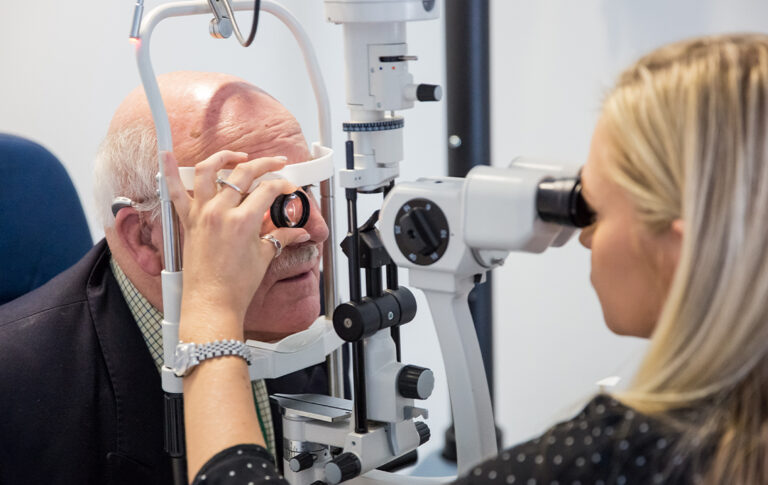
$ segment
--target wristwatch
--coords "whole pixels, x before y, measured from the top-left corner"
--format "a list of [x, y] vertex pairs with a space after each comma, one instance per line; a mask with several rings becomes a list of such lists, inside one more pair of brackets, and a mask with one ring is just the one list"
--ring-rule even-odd
[[232, 355], [242, 357], [250, 366], [251, 360], [251, 352], [244, 342], [232, 339], [223, 340], [200, 344], [179, 342], [176, 347], [172, 370], [176, 376], [181, 377], [188, 375], [199, 363], [205, 360], [217, 357]]

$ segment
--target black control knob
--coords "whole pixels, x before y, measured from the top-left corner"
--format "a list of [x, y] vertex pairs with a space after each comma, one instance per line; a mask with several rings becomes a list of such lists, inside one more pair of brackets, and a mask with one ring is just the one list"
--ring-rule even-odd
[[396, 242], [403, 255], [415, 264], [424, 265], [430, 265], [440, 259], [447, 249], [450, 235], [447, 218], [438, 205], [427, 199], [411, 199], [400, 208], [395, 218], [396, 222], [394, 229]]
[[361, 471], [361, 464], [357, 456], [349, 452], [347, 452], [340, 455], [326, 465], [325, 468], [326, 480], [329, 484], [334, 485], [353, 478], [359, 475]]
[[430, 429], [426, 423], [419, 421], [420, 422], [415, 422], [415, 426], [420, 438], [419, 446], [425, 443], [430, 439], [431, 435]]
[[434, 375], [430, 369], [411, 365], [408, 365], [402, 368], [398, 376], [398, 391], [402, 397], [414, 399], [427, 399], [431, 394], [434, 388]]
[[366, 297], [360, 303], [350, 302], [340, 304], [335, 310], [333, 316], [333, 320], [334, 328], [339, 337], [348, 342], [355, 342], [367, 336], [371, 335], [381, 328], [380, 311], [372, 299]]
[[442, 96], [442, 90], [441, 86], [437, 85], [425, 84], [418, 84], [416, 92], [416, 96], [419, 101], [437, 101], [441, 100]]
[[289, 468], [294, 472], [299, 472], [309, 468], [314, 464], [314, 458], [312, 454], [308, 452], [301, 452], [289, 460]]

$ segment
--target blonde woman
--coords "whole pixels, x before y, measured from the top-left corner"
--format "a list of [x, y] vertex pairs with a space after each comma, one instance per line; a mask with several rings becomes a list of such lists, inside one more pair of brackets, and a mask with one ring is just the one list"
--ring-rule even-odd
[[[505, 451], [459, 480], [460, 484], [583, 484], [680, 483], [745, 484], [768, 483], [768, 35], [734, 35], [696, 39], [665, 46], [646, 56], [624, 72], [605, 102], [582, 176], [585, 198], [597, 214], [594, 223], [583, 231], [579, 240], [592, 251], [592, 281], [599, 298], [607, 325], [616, 333], [650, 338], [650, 348], [630, 389], [621, 395], [596, 397], [573, 419], [556, 425], [538, 438]], [[229, 367], [214, 373], [215, 364], [203, 363], [186, 397], [190, 466], [190, 472], [198, 473], [196, 483], [275, 483], [276, 473], [263, 449], [242, 443], [259, 443], [253, 406], [242, 406], [240, 412], [199, 404], [214, 399], [217, 404], [240, 397], [248, 399], [246, 385], [215, 387], [227, 396], [201, 392], [234, 375], [247, 376], [244, 360], [225, 356]], [[181, 325], [190, 336], [212, 324], [184, 312]], [[212, 317], [220, 313], [221, 303], [213, 301], [197, 313]], [[184, 251], [194, 238], [206, 239], [206, 231], [188, 231]], [[185, 281], [185, 293], [207, 283]], [[191, 214], [182, 215], [185, 227], [196, 224]], [[177, 188], [173, 197], [181, 201], [187, 195]]]

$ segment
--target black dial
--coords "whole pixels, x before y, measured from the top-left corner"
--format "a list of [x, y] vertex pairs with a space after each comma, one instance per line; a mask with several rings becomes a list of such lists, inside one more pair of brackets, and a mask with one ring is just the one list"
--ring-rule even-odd
[[289, 467], [293, 472], [297, 472], [302, 471], [311, 467], [314, 462], [314, 458], [312, 454], [307, 452], [303, 452], [296, 455], [289, 460]]
[[412, 365], [408, 365], [402, 368], [398, 376], [398, 390], [401, 396], [407, 398], [424, 400], [430, 396], [434, 388], [434, 376], [431, 370], [421, 367]]
[[399, 249], [409, 260], [419, 265], [429, 265], [439, 260], [447, 250], [450, 234], [448, 222], [440, 207], [429, 199], [411, 199], [401, 207], [396, 216], [394, 229], [395, 239]]
[[359, 459], [353, 453], [347, 452], [340, 455], [330, 462], [326, 464], [325, 469], [327, 482], [331, 484], [337, 484], [355, 477], [359, 475], [361, 471], [361, 464]]

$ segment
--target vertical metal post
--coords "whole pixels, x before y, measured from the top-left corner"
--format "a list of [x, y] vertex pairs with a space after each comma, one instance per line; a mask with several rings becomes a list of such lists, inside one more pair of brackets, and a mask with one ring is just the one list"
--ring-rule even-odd
[[[446, 91], [448, 143], [448, 176], [464, 177], [474, 165], [490, 165], [491, 157], [490, 132], [490, 95], [489, 56], [490, 52], [489, 29], [489, 0], [450, 0], [445, 2]], [[491, 273], [488, 273], [487, 281], [475, 287], [469, 296], [469, 303], [479, 342], [492, 400], [494, 395]], [[446, 434], [446, 443], [443, 456], [455, 459], [455, 441], [451, 440], [453, 433], [450, 429]]]
[[[320, 183], [321, 207], [321, 212], [328, 228], [329, 234], [323, 246], [323, 292], [325, 313], [330, 321], [333, 312], [339, 301], [337, 290], [337, 272], [335, 259], [336, 243], [335, 231], [334, 180], [331, 178]], [[344, 398], [344, 390], [343, 356], [341, 347], [327, 356], [326, 360], [328, 379], [328, 392], [330, 396]]]
[[[357, 189], [346, 188], [345, 193], [347, 202], [348, 222], [348, 235], [350, 239], [350, 252], [348, 260], [350, 296], [352, 302], [359, 303], [362, 299], [362, 292], [360, 279], [359, 232], [357, 225]], [[367, 433], [367, 402], [365, 372], [365, 347], [363, 339], [352, 344], [353, 390], [354, 424], [356, 433]], [[354, 144], [351, 139], [345, 142], [346, 166], [349, 170], [354, 169]]]

